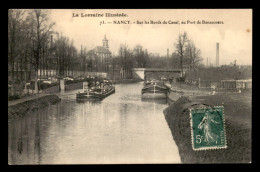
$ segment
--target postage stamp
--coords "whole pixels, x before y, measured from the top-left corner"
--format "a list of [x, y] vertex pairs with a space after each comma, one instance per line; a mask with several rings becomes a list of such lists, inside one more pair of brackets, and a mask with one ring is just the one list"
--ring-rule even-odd
[[218, 149], [227, 148], [226, 137], [225, 129], [224, 112], [224, 107], [222, 106], [216, 106], [218, 107], [200, 108], [196, 108], [190, 109], [190, 114], [191, 134], [191, 138], [193, 150], [201, 150], [214, 149]]

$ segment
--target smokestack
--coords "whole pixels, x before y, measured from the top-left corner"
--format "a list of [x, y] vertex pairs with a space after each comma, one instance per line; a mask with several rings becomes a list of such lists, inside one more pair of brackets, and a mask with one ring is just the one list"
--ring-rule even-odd
[[167, 49], [167, 58], [169, 58], [169, 49]]
[[81, 55], [82, 53], [82, 44], [81, 46]]
[[219, 43], [216, 43], [216, 67], [219, 67]]
[[53, 35], [51, 35], [51, 48], [53, 45]]

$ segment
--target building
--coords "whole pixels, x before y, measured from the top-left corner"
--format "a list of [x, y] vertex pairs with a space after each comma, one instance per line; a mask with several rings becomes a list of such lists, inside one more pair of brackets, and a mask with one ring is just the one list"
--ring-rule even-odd
[[87, 61], [88, 67], [87, 65], [88, 71], [104, 72], [108, 72], [110, 65], [109, 66], [110, 62], [112, 56], [110, 51], [109, 48], [108, 44], [108, 40], [105, 34], [103, 41], [102, 39], [103, 45], [104, 46], [97, 46], [93, 49], [88, 51], [87, 54]]

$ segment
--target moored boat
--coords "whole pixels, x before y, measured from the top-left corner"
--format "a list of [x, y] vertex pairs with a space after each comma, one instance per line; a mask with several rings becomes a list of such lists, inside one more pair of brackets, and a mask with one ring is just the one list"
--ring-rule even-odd
[[83, 92], [80, 92], [76, 94], [76, 98], [78, 101], [91, 100], [101, 100], [114, 93], [115, 93], [115, 87], [111, 85], [103, 85], [99, 87], [100, 86], [93, 87], [89, 89], [88, 86], [84, 86], [84, 82], [83, 84]]
[[141, 98], [146, 99], [152, 98], [153, 99], [158, 99], [167, 98], [167, 93], [168, 89], [163, 83], [163, 82], [156, 80], [152, 80], [150, 81], [145, 81], [144, 83], [144, 87], [142, 89], [141, 94]]

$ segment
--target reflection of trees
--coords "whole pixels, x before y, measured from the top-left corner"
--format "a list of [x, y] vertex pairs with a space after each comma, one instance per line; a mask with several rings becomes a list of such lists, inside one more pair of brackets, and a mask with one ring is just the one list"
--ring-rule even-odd
[[41, 161], [41, 154], [40, 139], [40, 129], [39, 118], [38, 109], [37, 111], [37, 116], [35, 124], [35, 142], [34, 151], [34, 155], [36, 154], [38, 159], [38, 163], [42, 162]]
[[16, 126], [12, 125], [11, 126], [11, 130], [9, 126], [8, 131], [8, 136], [9, 134], [8, 141], [8, 163], [13, 164], [15, 164], [17, 160], [16, 159], [16, 132], [15, 130]]

